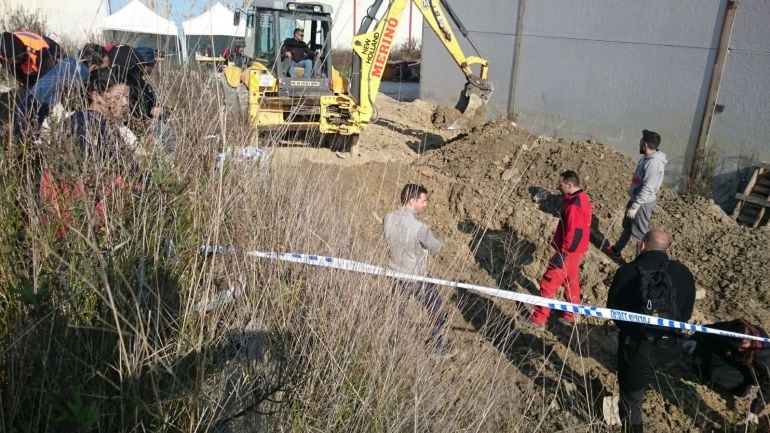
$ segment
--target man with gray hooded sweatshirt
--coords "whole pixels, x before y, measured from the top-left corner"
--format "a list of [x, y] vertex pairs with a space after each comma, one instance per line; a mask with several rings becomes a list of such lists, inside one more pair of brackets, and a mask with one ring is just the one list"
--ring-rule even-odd
[[667, 161], [665, 153], [659, 150], [661, 139], [660, 134], [645, 129], [639, 144], [639, 153], [644, 155], [637, 164], [628, 192], [630, 199], [627, 203], [622, 225], [623, 231], [619, 239], [614, 245], [606, 244], [602, 249], [606, 254], [618, 258], [632, 236], [637, 242], [637, 253], [642, 237], [650, 230], [651, 217], [656, 205], [657, 195], [662, 184]]

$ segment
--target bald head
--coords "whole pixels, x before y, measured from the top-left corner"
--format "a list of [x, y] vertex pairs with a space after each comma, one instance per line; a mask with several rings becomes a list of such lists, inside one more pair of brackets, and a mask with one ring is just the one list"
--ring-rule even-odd
[[670, 244], [670, 238], [668, 234], [661, 230], [654, 229], [646, 233], [642, 239], [642, 251], [660, 251], [665, 252]]

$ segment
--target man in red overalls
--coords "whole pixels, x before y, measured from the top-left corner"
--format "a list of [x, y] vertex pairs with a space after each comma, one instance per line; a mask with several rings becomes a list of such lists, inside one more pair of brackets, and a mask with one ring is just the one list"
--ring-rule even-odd
[[[549, 298], [553, 298], [558, 288], [564, 286], [564, 296], [567, 301], [573, 303], [580, 303], [579, 269], [583, 257], [588, 248], [590, 234], [592, 214], [592, 207], [588, 195], [580, 188], [580, 181], [577, 173], [570, 169], [560, 174], [559, 183], [559, 190], [564, 196], [560, 219], [550, 245], [557, 251], [548, 262], [547, 269], [540, 282], [540, 296]], [[524, 324], [539, 328], [544, 328], [550, 312], [550, 308], [537, 306]], [[574, 316], [572, 312], [564, 312], [559, 320], [563, 323], [571, 326], [574, 322]]]

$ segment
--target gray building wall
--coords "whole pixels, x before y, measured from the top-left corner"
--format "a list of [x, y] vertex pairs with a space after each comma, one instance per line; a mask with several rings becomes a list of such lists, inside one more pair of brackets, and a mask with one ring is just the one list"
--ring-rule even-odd
[[[657, 130], [663, 137], [663, 150], [669, 155], [668, 184], [681, 184], [686, 176], [692, 151], [697, 141], [727, 0], [650, 0], [643, 2], [634, 0], [482, 0], [471, 2], [448, 0], [470, 32], [481, 53], [491, 61], [490, 76], [496, 87], [489, 109], [492, 116], [511, 115], [523, 127], [545, 134], [578, 139], [595, 138], [635, 157], [642, 128]], [[719, 99], [726, 109], [714, 118], [709, 149], [725, 149], [717, 158], [721, 172], [734, 172], [735, 161], [770, 156], [768, 113], [770, 78], [768, 61], [770, 50], [770, 3], [763, 0], [744, 0], [739, 7]], [[443, 104], [453, 103], [464, 80], [429, 28], [424, 29], [421, 98]], [[521, 36], [515, 92], [511, 92], [515, 42], [518, 32]], [[523, 29], [516, 29], [518, 8], [523, 4]]]
[[[490, 115], [495, 116], [505, 114], [511, 80], [511, 74], [516, 34], [517, 1], [483, 0], [469, 1], [455, 0], [448, 2], [468, 31], [475, 45], [479, 48], [481, 56], [490, 61], [490, 80], [494, 83], [495, 89], [489, 108]], [[420, 95], [421, 99], [452, 106], [456, 103], [465, 84], [465, 78], [432, 30], [424, 24], [423, 32]], [[463, 50], [467, 56], [475, 55], [472, 48], [465, 38], [452, 26]]]
[[730, 205], [735, 192], [742, 189], [751, 174], [746, 168], [758, 161], [770, 161], [770, 3], [766, 0], [742, 0], [737, 13], [717, 103], [724, 105], [724, 111], [713, 116], [707, 148], [711, 152], [707, 158], [716, 164], [715, 200]]

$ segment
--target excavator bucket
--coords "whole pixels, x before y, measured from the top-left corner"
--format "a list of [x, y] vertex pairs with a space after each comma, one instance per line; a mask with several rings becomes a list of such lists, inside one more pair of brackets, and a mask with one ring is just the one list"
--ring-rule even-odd
[[224, 68], [223, 72], [227, 83], [230, 87], [237, 88], [240, 86], [241, 80], [241, 75], [242, 71], [239, 67], [231, 65]]
[[485, 123], [486, 105], [493, 91], [491, 83], [485, 80], [475, 84], [469, 81], [462, 92], [456, 108], [461, 113], [460, 117], [446, 128], [450, 130], [459, 130], [468, 129]]

